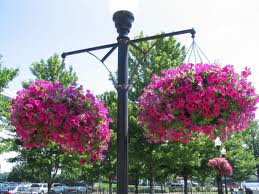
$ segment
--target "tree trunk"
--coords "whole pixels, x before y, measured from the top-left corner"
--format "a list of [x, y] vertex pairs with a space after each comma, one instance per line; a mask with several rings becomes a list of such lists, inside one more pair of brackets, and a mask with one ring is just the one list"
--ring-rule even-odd
[[259, 183], [259, 166], [257, 166], [257, 177]]
[[113, 181], [111, 177], [109, 177], [109, 194], [112, 194], [112, 183]]
[[218, 194], [223, 194], [222, 181], [222, 179], [220, 175], [217, 175], [217, 182], [218, 190]]
[[150, 194], [155, 194], [154, 183], [154, 178], [152, 174], [149, 181], [150, 181]]
[[50, 193], [51, 189], [51, 184], [48, 183], [48, 194]]
[[138, 194], [138, 189], [139, 181], [138, 177], [136, 177], [135, 182], [135, 194]]
[[184, 194], [188, 194], [188, 182], [187, 184], [188, 177], [186, 176], [182, 177], [184, 178]]
[[48, 184], [47, 187], [48, 185], [48, 194], [50, 193], [52, 184], [52, 178], [51, 173], [52, 175], [52, 169], [48, 169], [48, 182], [47, 180]]
[[48, 182], [47, 180], [48, 186], [48, 194], [51, 192], [51, 188], [57, 174], [59, 167], [59, 165], [57, 165], [54, 169], [54, 171], [52, 167], [50, 169], [49, 167], [48, 174]]
[[160, 183], [161, 189], [161, 193], [163, 194], [163, 185], [164, 184]]

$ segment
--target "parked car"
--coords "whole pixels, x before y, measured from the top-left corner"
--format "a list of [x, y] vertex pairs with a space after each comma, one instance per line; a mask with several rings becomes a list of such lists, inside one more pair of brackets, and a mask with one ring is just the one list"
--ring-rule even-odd
[[3, 191], [8, 191], [8, 188], [12, 186], [18, 186], [18, 184], [17, 183], [9, 182], [4, 182], [6, 183], [1, 183], [0, 190], [1, 188], [1, 193], [5, 192]]
[[67, 186], [67, 185], [60, 183], [53, 183], [52, 186], [52, 188], [57, 187]]
[[3, 193], [6, 194], [15, 194], [16, 193], [19, 186], [17, 185], [9, 185], [11, 186], [7, 186], [4, 190]]
[[3, 184], [1, 184], [0, 188], [0, 192], [3, 193], [6, 191], [8, 191], [8, 187], [9, 185], [5, 183]]
[[37, 192], [39, 194], [44, 194], [48, 192], [48, 188], [46, 183], [32, 183], [31, 186], [31, 190]]
[[244, 184], [243, 182], [243, 187], [246, 189], [255, 190], [253, 191], [258, 190], [259, 190], [259, 182], [245, 182]]
[[17, 190], [16, 194], [38, 194], [38, 192], [32, 191], [33, 190], [29, 187], [23, 186], [19, 186]]
[[28, 187], [26, 187], [22, 185], [18, 185], [14, 186], [11, 186], [7, 188], [6, 189], [3, 193], [6, 194], [38, 194], [38, 193], [33, 191]]
[[172, 182], [168, 183], [168, 186], [172, 187], [176, 187], [183, 188], [184, 184], [183, 186], [183, 183], [179, 182], [175, 183], [177, 182]]
[[65, 194], [63, 193], [67, 194], [70, 194], [77, 193], [77, 190], [75, 188], [63, 185], [64, 186], [60, 186], [52, 187], [50, 191], [51, 194]]
[[95, 189], [91, 186], [90, 187], [87, 183], [83, 182], [78, 182], [76, 183], [72, 183], [70, 186], [76, 190], [78, 194], [79, 193], [93, 192], [97, 190]]
[[78, 193], [87, 193], [96, 191], [97, 190], [92, 187], [87, 185], [85, 186], [74, 186], [70, 188], [72, 188]]

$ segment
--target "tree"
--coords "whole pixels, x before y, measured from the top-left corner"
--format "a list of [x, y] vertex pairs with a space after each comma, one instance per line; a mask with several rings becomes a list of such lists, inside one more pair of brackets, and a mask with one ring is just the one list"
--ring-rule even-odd
[[[169, 37], [171, 38], [166, 38], [154, 40], [147, 42], [141, 42], [137, 44], [137, 45], [145, 54], [131, 47], [129, 48], [130, 54], [128, 59], [129, 73], [130, 85], [131, 83], [131, 89], [129, 94], [129, 98], [132, 102], [136, 102], [141, 93], [142, 90], [151, 82], [151, 78], [152, 74], [161, 75], [161, 71], [166, 69], [179, 67], [182, 64], [185, 57], [185, 47], [181, 46], [175, 39], [174, 37]], [[144, 38], [143, 32], [135, 38]]]
[[[71, 83], [75, 82], [79, 79], [78, 78], [76, 74], [73, 70], [72, 65], [71, 67], [70, 65], [68, 70], [65, 69], [65, 65], [62, 63], [61, 59], [58, 54], [54, 54], [54, 55], [47, 59], [46, 61], [42, 59], [38, 62], [31, 64], [30, 69], [30, 70], [35, 77], [35, 80], [47, 80], [52, 82], [57, 81], [59, 82], [65, 87], [69, 86]], [[31, 80], [23, 82], [23, 86], [26, 87], [33, 80]]]
[[[130, 47], [129, 64], [129, 82], [131, 85], [131, 89], [129, 93], [129, 99], [130, 103], [129, 107], [133, 107], [129, 111], [129, 153], [130, 163], [129, 174], [135, 178], [131, 177], [129, 178], [135, 180], [136, 193], [138, 192], [137, 188], [138, 180], [142, 175], [147, 175], [143, 178], [149, 179], [150, 185], [150, 193], [154, 193], [154, 184], [155, 178], [160, 176], [161, 167], [160, 165], [163, 158], [166, 153], [160, 145], [150, 144], [147, 142], [143, 135], [143, 131], [137, 119], [137, 102], [143, 88], [149, 84], [153, 73], [160, 75], [162, 70], [178, 67], [183, 61], [185, 57], [185, 49], [172, 37], [169, 38], [156, 40], [148, 42], [143, 42], [136, 44], [145, 54], [135, 49]], [[144, 37], [143, 32], [137, 37], [139, 38]], [[139, 171], [134, 167], [138, 167], [143, 166]]]
[[200, 163], [198, 166], [194, 167], [192, 176], [195, 177], [198, 182], [202, 185], [204, 185], [207, 180], [214, 179], [215, 177], [214, 173], [208, 165], [208, 160], [218, 156], [219, 155], [218, 151], [219, 150], [215, 148], [214, 142], [205, 137], [203, 137], [200, 142], [199, 140], [197, 143], [199, 146], [199, 150]]
[[246, 136], [246, 131], [245, 131], [241, 133], [235, 133], [232, 135], [228, 137], [227, 141], [223, 142], [227, 150], [226, 157], [232, 166], [233, 168], [233, 176], [232, 174], [233, 179], [238, 181], [240, 182], [248, 178], [255, 173], [256, 163], [253, 153], [253, 150], [246, 146], [245, 142]]
[[8, 175], [7, 180], [11, 182], [11, 181], [16, 182], [23, 182], [27, 181], [34, 182], [39, 182], [39, 180], [37, 176], [40, 173], [35, 173], [35, 170], [30, 168], [26, 165], [20, 164], [16, 164], [12, 169], [12, 170]]
[[187, 182], [187, 180], [192, 180], [193, 176], [203, 181], [211, 174], [207, 165], [208, 160], [214, 157], [217, 153], [216, 154], [217, 151], [214, 146], [214, 143], [205, 136], [201, 136], [198, 140], [192, 142], [180, 143], [179, 142], [172, 144], [172, 147], [175, 147], [175, 151], [171, 153], [175, 160], [176, 160], [176, 165], [172, 172], [171, 173], [175, 172], [174, 173], [179, 176], [183, 177], [184, 183], [184, 194], [188, 193]]
[[0, 54], [0, 121], [1, 121], [0, 123], [6, 123], [7, 120], [6, 119], [9, 115], [9, 110], [10, 106], [9, 101], [9, 97], [6, 96], [1, 94], [5, 88], [6, 89], [8, 87], [8, 83], [14, 79], [18, 74], [19, 70], [18, 69], [8, 68], [2, 66], [2, 60], [1, 62], [2, 57]]
[[253, 152], [253, 154], [256, 160], [256, 171], [258, 182], [259, 180], [259, 124], [257, 120], [254, 120], [249, 126], [246, 132], [247, 136], [247, 139], [246, 137], [245, 142], [248, 146]]
[[2, 93], [5, 88], [7, 88], [9, 82], [13, 80], [18, 74], [19, 70], [17, 69], [2, 67], [2, 60], [1, 62], [2, 57], [0, 54], [0, 93]]
[[27, 150], [21, 147], [18, 151], [19, 155], [17, 157], [10, 159], [10, 162], [14, 162], [18, 164], [16, 166], [9, 175], [9, 179], [13, 179], [13, 181], [24, 181], [39, 182], [43, 181], [48, 183], [52, 185], [57, 175], [57, 173], [60, 169], [71, 168], [72, 156], [67, 153], [65, 154], [59, 151], [56, 145], [52, 144], [52, 145], [41, 149], [37, 149]]
[[7, 181], [7, 177], [8, 179], [9, 172], [2, 172], [4, 173], [0, 173], [0, 181], [4, 181], [3, 182]]
[[[28, 150], [18, 145], [21, 145], [18, 139], [16, 139], [14, 145], [13, 149], [19, 152], [18, 156], [11, 161], [15, 162], [19, 162], [23, 165], [27, 166], [31, 168], [41, 172], [41, 179], [47, 181], [48, 185], [48, 191], [50, 191], [52, 183], [53, 183], [59, 170], [62, 169], [72, 168], [71, 164], [78, 158], [72, 157], [68, 154], [60, 151], [57, 145], [51, 144], [45, 148]], [[66, 70], [64, 64], [62, 64], [59, 56], [56, 54], [45, 61], [43, 59], [38, 62], [32, 64], [30, 68], [31, 72], [35, 76], [35, 80], [47, 80], [53, 82], [57, 81], [66, 87], [74, 82], [78, 79], [75, 72], [73, 70], [72, 66], [69, 67], [69, 70]], [[26, 88], [31, 81], [24, 82], [23, 85]]]
[[[18, 74], [19, 70], [18, 69], [8, 68], [2, 66], [2, 62], [1, 60], [2, 56], [0, 54], [0, 129], [3, 130], [10, 128], [10, 124], [8, 118], [10, 115], [10, 105], [9, 100], [10, 98], [6, 96], [1, 94], [2, 93], [4, 89], [8, 87], [8, 83], [14, 79]], [[3, 138], [1, 138], [0, 149], [0, 153], [1, 153], [6, 150], [9, 146], [9, 143]]]

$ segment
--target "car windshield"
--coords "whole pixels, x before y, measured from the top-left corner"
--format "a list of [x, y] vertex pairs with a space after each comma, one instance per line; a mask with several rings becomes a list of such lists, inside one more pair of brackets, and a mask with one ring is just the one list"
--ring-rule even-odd
[[40, 185], [38, 184], [32, 184], [31, 187], [40, 187]]
[[16, 190], [21, 191], [25, 191], [26, 189], [29, 190], [25, 187], [18, 187], [18, 189]]
[[17, 188], [14, 186], [12, 186], [7, 188], [10, 190], [15, 190]]
[[60, 187], [64, 186], [64, 185], [57, 183], [55, 183], [51, 186], [56, 187]]

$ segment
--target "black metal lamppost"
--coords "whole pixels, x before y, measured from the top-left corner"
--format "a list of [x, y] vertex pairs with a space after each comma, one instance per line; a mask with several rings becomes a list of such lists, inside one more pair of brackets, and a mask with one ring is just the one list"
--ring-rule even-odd
[[[226, 176], [224, 176], [224, 180], [225, 190], [225, 194], [228, 194], [227, 185]], [[226, 149], [223, 147], [220, 152], [222, 158], [223, 157], [224, 158], [226, 154]]]
[[[223, 193], [222, 178], [220, 174], [217, 174], [216, 181], [217, 179], [217, 182], [218, 194], [223, 194]], [[215, 146], [219, 152], [222, 143], [219, 137], [218, 137], [214, 140]]]
[[189, 33], [194, 37], [195, 33], [195, 29], [190, 29], [168, 33], [132, 40], [131, 41], [128, 37], [134, 18], [133, 14], [128, 11], [123, 10], [115, 12], [113, 16], [113, 20], [117, 29], [119, 35], [117, 39], [117, 43], [110, 44], [89, 48], [67, 52], [62, 53], [63, 61], [67, 56], [71, 55], [93, 51], [102, 49], [111, 48], [107, 54], [101, 59], [99, 59], [102, 63], [106, 60], [115, 49], [118, 48], [118, 82], [115, 86], [118, 93], [118, 104], [117, 125], [118, 129], [117, 136], [117, 194], [124, 194], [128, 193], [128, 88], [129, 90], [128, 81], [128, 46], [130, 45], [136, 48], [141, 49], [134, 43], [156, 39]]
[[[218, 137], [214, 140], [215, 146], [216, 147], [218, 151], [220, 151], [220, 157], [225, 157], [226, 153], [226, 149], [224, 148], [223, 148], [220, 150], [222, 144], [222, 143], [219, 137]], [[224, 194], [223, 189], [222, 178], [220, 174], [217, 175], [217, 180], [218, 194]], [[228, 194], [226, 182], [226, 176], [224, 176], [225, 192], [225, 194]]]

